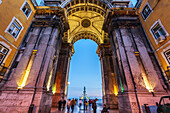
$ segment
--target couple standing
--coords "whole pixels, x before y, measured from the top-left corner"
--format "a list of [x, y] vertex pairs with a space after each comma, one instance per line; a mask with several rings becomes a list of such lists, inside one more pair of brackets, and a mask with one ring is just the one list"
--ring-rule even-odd
[[58, 108], [60, 112], [61, 110], [62, 106], [64, 111], [65, 107], [66, 101], [64, 98], [64, 97], [58, 102], [59, 106]]
[[75, 104], [76, 104], [76, 100], [75, 102], [74, 97], [71, 101], [71, 99], [68, 100], [67, 105], [67, 113], [69, 113], [70, 109], [70, 106], [72, 111], [70, 112], [73, 113]]

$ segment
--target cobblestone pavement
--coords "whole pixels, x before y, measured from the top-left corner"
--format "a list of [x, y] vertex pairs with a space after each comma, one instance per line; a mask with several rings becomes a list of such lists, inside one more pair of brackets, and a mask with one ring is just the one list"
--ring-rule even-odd
[[[74, 108], [74, 112], [72, 113], [93, 113], [93, 111], [91, 107], [92, 106], [88, 106], [87, 110], [84, 110], [82, 105], [81, 107], [80, 110], [77, 104]], [[71, 113], [71, 109], [70, 108], [70, 112], [66, 112], [68, 111], [65, 109], [61, 111], [60, 110], [59, 112], [57, 108], [52, 108], [51, 111], [51, 113]], [[97, 105], [97, 113], [101, 113], [102, 107], [102, 105]], [[118, 110], [109, 110], [109, 113], [119, 113]]]

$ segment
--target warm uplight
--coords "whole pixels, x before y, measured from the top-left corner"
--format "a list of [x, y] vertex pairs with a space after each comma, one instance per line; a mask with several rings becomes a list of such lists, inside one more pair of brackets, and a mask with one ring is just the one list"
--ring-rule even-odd
[[47, 85], [47, 91], [49, 91], [50, 90], [51, 82], [52, 75], [53, 69], [52, 69], [50, 73], [50, 74]]
[[68, 85], [66, 85], [65, 91], [65, 95], [67, 95]]
[[25, 73], [25, 74], [21, 83], [20, 87], [22, 87], [21, 90], [26, 84], [26, 83], [28, 76], [30, 72], [30, 70], [26, 70]]
[[29, 62], [24, 74], [22, 77], [22, 78], [18, 87], [18, 89], [22, 89], [26, 84], [30, 71], [35, 57], [36, 50], [34, 50]]
[[142, 73], [144, 81], [146, 88], [147, 90], [148, 88], [149, 92], [153, 92], [153, 89], [150, 83], [149, 84], [149, 80], [148, 80], [146, 75], [144, 74], [146, 73]]
[[149, 89], [150, 94], [152, 92], [154, 92], [153, 89]]
[[18, 89], [22, 89], [23, 87], [18, 86]]
[[56, 92], [56, 85], [57, 84], [53, 85], [52, 91], [54, 95]]
[[116, 97], [118, 94], [118, 86], [116, 85], [114, 85], [114, 93]]

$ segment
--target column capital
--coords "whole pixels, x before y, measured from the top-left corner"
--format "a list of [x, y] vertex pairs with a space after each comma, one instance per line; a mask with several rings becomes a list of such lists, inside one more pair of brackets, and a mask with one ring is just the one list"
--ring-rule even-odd
[[113, 8], [108, 10], [106, 18], [104, 22], [103, 29], [105, 32], [110, 33], [108, 32], [113, 31], [114, 28], [126, 28], [138, 26], [140, 23], [138, 18], [138, 14], [135, 8], [123, 8], [125, 9], [117, 8]]
[[112, 54], [111, 45], [109, 44], [102, 44], [100, 45], [99, 45], [97, 49], [97, 53], [100, 58], [103, 57], [108, 56], [112, 56]]
[[72, 54], [73, 56], [74, 50], [73, 45], [69, 43], [62, 43], [60, 53], [59, 54], [64, 57], [68, 57], [71, 58]]
[[66, 12], [65, 9], [61, 8], [62, 7], [52, 6], [40, 6], [36, 8], [38, 9], [37, 10], [34, 16], [32, 24], [33, 27], [60, 27], [60, 29], [62, 32], [63, 34], [63, 32], [68, 30], [69, 28], [68, 20], [66, 15], [65, 12]]

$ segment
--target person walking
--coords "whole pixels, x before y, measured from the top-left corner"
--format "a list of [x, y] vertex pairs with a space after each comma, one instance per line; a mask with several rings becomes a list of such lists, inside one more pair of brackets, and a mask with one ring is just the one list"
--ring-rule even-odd
[[84, 107], [84, 111], [85, 111], [86, 105], [85, 106], [86, 100], [85, 98], [83, 102]]
[[63, 111], [65, 109], [66, 101], [63, 96], [63, 103], [62, 101], [63, 107]]
[[87, 110], [88, 103], [89, 102], [85, 101], [85, 110]]
[[67, 113], [69, 113], [70, 109], [71, 99], [69, 99], [67, 103]]
[[76, 103], [74, 99], [74, 97], [71, 101], [70, 106], [71, 104], [72, 113], [73, 113], [74, 109], [74, 107]]
[[96, 101], [93, 101], [92, 105], [93, 111], [93, 113], [96, 113], [97, 106]]
[[60, 110], [58, 111], [61, 111], [62, 103], [63, 103], [62, 98], [60, 101], [59, 99], [58, 105], [59, 105], [58, 109]]
[[92, 102], [90, 98], [88, 102], [89, 104], [90, 107]]
[[81, 109], [82, 101], [80, 98], [79, 103], [79, 109]]

